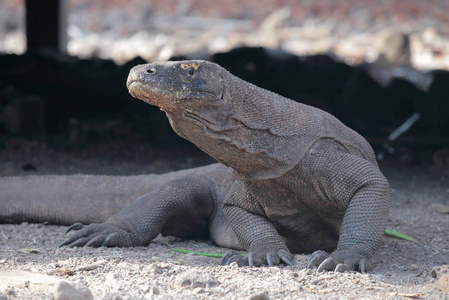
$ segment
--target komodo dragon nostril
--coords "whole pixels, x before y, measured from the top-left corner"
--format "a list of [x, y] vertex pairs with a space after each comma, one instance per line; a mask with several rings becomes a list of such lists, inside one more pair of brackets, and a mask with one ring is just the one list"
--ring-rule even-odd
[[156, 72], [156, 69], [153, 67], [152, 67], [146, 70], [147, 75], [148, 74], [151, 74]]

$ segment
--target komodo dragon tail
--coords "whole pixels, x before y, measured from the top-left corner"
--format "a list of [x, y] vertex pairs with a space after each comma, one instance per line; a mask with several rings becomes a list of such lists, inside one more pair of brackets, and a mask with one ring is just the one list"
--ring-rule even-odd
[[111, 215], [116, 213], [129, 204], [139, 196], [155, 188], [161, 183], [161, 179], [156, 175], [122, 176], [78, 175], [55, 176], [38, 176], [6, 177], [0, 178], [0, 223], [20, 223], [25, 221], [38, 223], [47, 222], [51, 224], [68, 225], [78, 222], [84, 223], [103, 222]]
[[109, 216], [118, 212], [130, 204], [139, 197], [160, 187], [169, 181], [181, 176], [199, 173], [204, 171], [217, 169], [217, 164], [204, 167], [167, 173], [160, 175], [112, 176], [94, 175], [34, 176], [0, 177], [0, 223], [19, 223], [23, 222], [44, 223], [63, 225], [70, 225], [77, 222], [85, 224], [103, 222], [107, 220]]

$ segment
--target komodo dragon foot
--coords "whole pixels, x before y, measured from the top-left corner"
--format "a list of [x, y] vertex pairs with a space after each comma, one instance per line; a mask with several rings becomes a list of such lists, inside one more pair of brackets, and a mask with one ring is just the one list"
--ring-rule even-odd
[[133, 240], [132, 233], [121, 227], [110, 223], [94, 223], [89, 225], [85, 225], [80, 223], [75, 223], [66, 229], [66, 234], [73, 230], [77, 230], [77, 232], [72, 234], [59, 245], [58, 248], [65, 246], [72, 247], [102, 247], [100, 246], [109, 247], [123, 247], [138, 246]]
[[324, 251], [320, 250], [313, 252], [309, 259], [307, 267], [309, 269], [317, 268], [317, 272], [328, 271], [342, 272], [349, 271], [354, 271], [356, 270], [362, 273], [372, 269], [372, 266], [370, 261], [362, 255], [352, 251], [348, 250], [337, 250], [330, 255]]
[[265, 253], [261, 253], [249, 252], [247, 256], [243, 256], [236, 254], [232, 252], [225, 255], [222, 259], [220, 265], [230, 265], [231, 263], [236, 262], [238, 266], [256, 266], [267, 265], [271, 267], [277, 265], [278, 265], [282, 262], [290, 266], [294, 266], [294, 261], [292, 256], [290, 252], [285, 250], [281, 250], [276, 254], [272, 252]]

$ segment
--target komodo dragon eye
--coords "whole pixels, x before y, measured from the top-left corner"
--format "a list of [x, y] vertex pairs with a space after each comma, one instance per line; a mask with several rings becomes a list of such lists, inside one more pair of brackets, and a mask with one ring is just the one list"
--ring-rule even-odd
[[194, 68], [189, 68], [188, 71], [188, 75], [192, 76], [194, 74], [195, 70]]

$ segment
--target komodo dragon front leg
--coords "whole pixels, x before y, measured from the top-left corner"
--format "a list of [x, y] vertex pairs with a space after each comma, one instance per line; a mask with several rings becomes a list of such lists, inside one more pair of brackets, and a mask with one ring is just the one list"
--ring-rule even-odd
[[88, 225], [77, 223], [70, 226], [67, 231], [80, 230], [73, 234], [60, 244], [60, 246], [90, 246], [94, 247], [105, 246], [113, 246], [124, 247], [148, 245], [160, 233], [185, 238], [208, 238], [208, 222], [215, 209], [214, 196], [210, 189], [211, 184], [205, 178], [190, 176], [180, 178], [170, 181], [158, 189], [142, 196], [120, 212], [112, 216], [104, 223], [96, 223]]
[[[148, 244], [159, 234], [173, 236], [186, 239], [211, 239], [217, 243], [226, 247], [241, 249], [233, 231], [228, 227], [220, 206], [223, 201], [227, 188], [232, 182], [231, 174], [228, 169], [220, 165], [216, 164], [204, 167], [176, 172], [153, 179], [166, 181], [155, 189], [139, 197], [131, 204], [118, 213], [113, 215], [103, 223], [92, 223], [88, 225], [77, 223], [70, 226], [67, 231], [78, 230], [61, 243], [60, 246], [85, 246], [98, 247], [102, 246], [117, 247], [143, 246]], [[188, 173], [180, 176], [176, 173]]]
[[214, 196], [210, 190], [211, 184], [207, 179], [194, 176], [180, 178], [170, 181], [158, 189], [142, 196], [120, 212], [112, 216], [104, 223], [95, 223], [87, 226], [77, 223], [70, 226], [67, 231], [80, 230], [62, 242], [60, 246], [113, 246], [124, 247], [148, 245], [159, 233], [176, 236], [182, 238], [208, 238], [208, 222], [215, 209]]
[[[340, 271], [357, 270], [363, 272], [372, 268], [371, 258], [380, 244], [385, 230], [391, 197], [390, 187], [386, 179], [374, 164], [350, 154], [334, 152], [332, 159], [319, 159], [320, 163], [324, 163], [327, 167], [322, 169], [322, 175], [316, 174], [315, 187], [325, 192], [324, 198], [338, 207], [343, 208], [344, 216], [342, 222], [339, 226], [339, 238], [336, 250], [329, 255], [321, 250], [315, 251], [309, 259], [308, 268], [318, 267], [318, 271], [331, 270]], [[332, 214], [325, 211], [328, 205], [322, 202], [315, 209], [324, 216]], [[338, 169], [339, 173], [332, 173]]]

